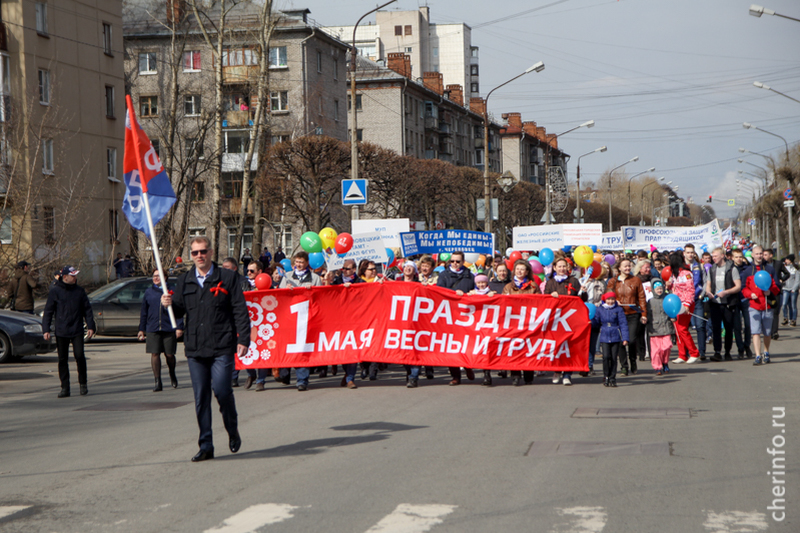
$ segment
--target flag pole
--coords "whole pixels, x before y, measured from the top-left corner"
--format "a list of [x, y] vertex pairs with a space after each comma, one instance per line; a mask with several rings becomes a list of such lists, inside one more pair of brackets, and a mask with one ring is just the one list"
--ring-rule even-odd
[[[169, 291], [167, 285], [167, 279], [164, 273], [158, 248], [154, 227], [152, 220], [148, 194], [143, 187], [142, 194], [150, 236], [152, 250], [161, 282], [161, 286], [163, 295], [169, 295]], [[131, 132], [134, 137], [134, 149], [138, 166], [139, 177], [141, 183], [141, 171], [143, 164], [143, 159], [140, 152], [138, 138], [138, 121], [135, 120], [135, 116], [130, 95], [126, 95], [126, 102], [129, 114], [131, 114], [130, 126]], [[171, 326], [177, 329], [177, 324], [171, 304], [167, 309], [170, 320]]]

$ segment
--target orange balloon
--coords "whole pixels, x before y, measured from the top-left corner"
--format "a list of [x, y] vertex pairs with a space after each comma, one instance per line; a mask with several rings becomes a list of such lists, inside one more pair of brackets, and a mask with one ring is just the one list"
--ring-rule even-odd
[[486, 257], [485, 255], [480, 255], [477, 261], [475, 261], [475, 265], [482, 267], [485, 265]]

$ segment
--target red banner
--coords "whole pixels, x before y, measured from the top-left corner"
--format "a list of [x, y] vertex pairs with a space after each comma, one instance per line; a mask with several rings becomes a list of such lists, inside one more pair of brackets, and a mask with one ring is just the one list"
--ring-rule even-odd
[[236, 369], [323, 366], [363, 361], [430, 366], [507, 370], [588, 371], [590, 323], [586, 306], [579, 298], [568, 296], [557, 297], [537, 295], [457, 296], [453, 291], [411, 283], [383, 283], [245, 292], [251, 323], [251, 343], [248, 353], [236, 361]]

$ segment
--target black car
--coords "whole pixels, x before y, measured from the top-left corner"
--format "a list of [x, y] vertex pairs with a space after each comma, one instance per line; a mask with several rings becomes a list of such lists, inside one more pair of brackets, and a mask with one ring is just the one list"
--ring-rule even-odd
[[41, 318], [34, 315], [12, 311], [2, 310], [0, 314], [0, 363], [10, 362], [28, 355], [51, 352], [55, 349], [55, 339], [51, 337], [51, 341], [44, 341]]
[[[151, 277], [133, 277], [119, 279], [104, 286], [88, 294], [92, 308], [97, 330], [95, 335], [112, 336], [130, 336], [135, 337], [138, 333], [141, 309], [145, 291], [154, 284]], [[42, 316], [44, 308], [43, 304], [36, 307], [35, 312], [38, 316]], [[167, 283], [170, 289], [174, 288], [173, 284]]]

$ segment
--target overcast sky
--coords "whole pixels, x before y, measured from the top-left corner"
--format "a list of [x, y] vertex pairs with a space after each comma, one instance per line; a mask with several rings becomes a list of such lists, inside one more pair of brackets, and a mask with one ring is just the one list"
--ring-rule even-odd
[[[560, 133], [593, 118], [596, 127], [578, 130], [559, 139], [560, 147], [572, 156], [567, 173], [573, 186], [578, 156], [606, 144], [609, 151], [582, 158], [582, 178], [595, 180], [605, 171], [638, 155], [640, 159], [622, 169], [632, 175], [656, 166], [655, 175], [680, 186], [679, 195], [704, 204], [708, 195], [725, 200], [736, 197], [737, 170], [759, 172], [750, 165], [737, 163], [739, 147], [776, 156], [784, 153], [784, 141], [760, 131], [743, 129], [743, 121], [785, 137], [790, 146], [800, 141], [800, 103], [752, 85], [756, 80], [800, 100], [800, 22], [767, 15], [757, 18], [749, 15], [750, 0], [507, 0], [483, 2], [468, 0], [432, 0], [428, 2], [433, 23], [463, 22], [472, 27], [472, 44], [480, 48], [481, 95], [542, 60], [546, 70], [529, 74], [492, 94], [488, 109], [499, 119], [502, 112], [516, 112], [546, 128], [549, 133]], [[281, 0], [281, 7], [310, 8], [312, 18], [321, 25], [351, 25], [380, 3], [355, 0]], [[764, 6], [784, 15], [800, 18], [800, 3], [796, 0], [765, 0]], [[390, 8], [411, 11], [426, 3], [413, 0], [399, 0]], [[715, 200], [714, 207], [720, 216], [733, 216], [737, 210]], [[765, 160], [751, 154], [744, 159], [761, 167]]]

